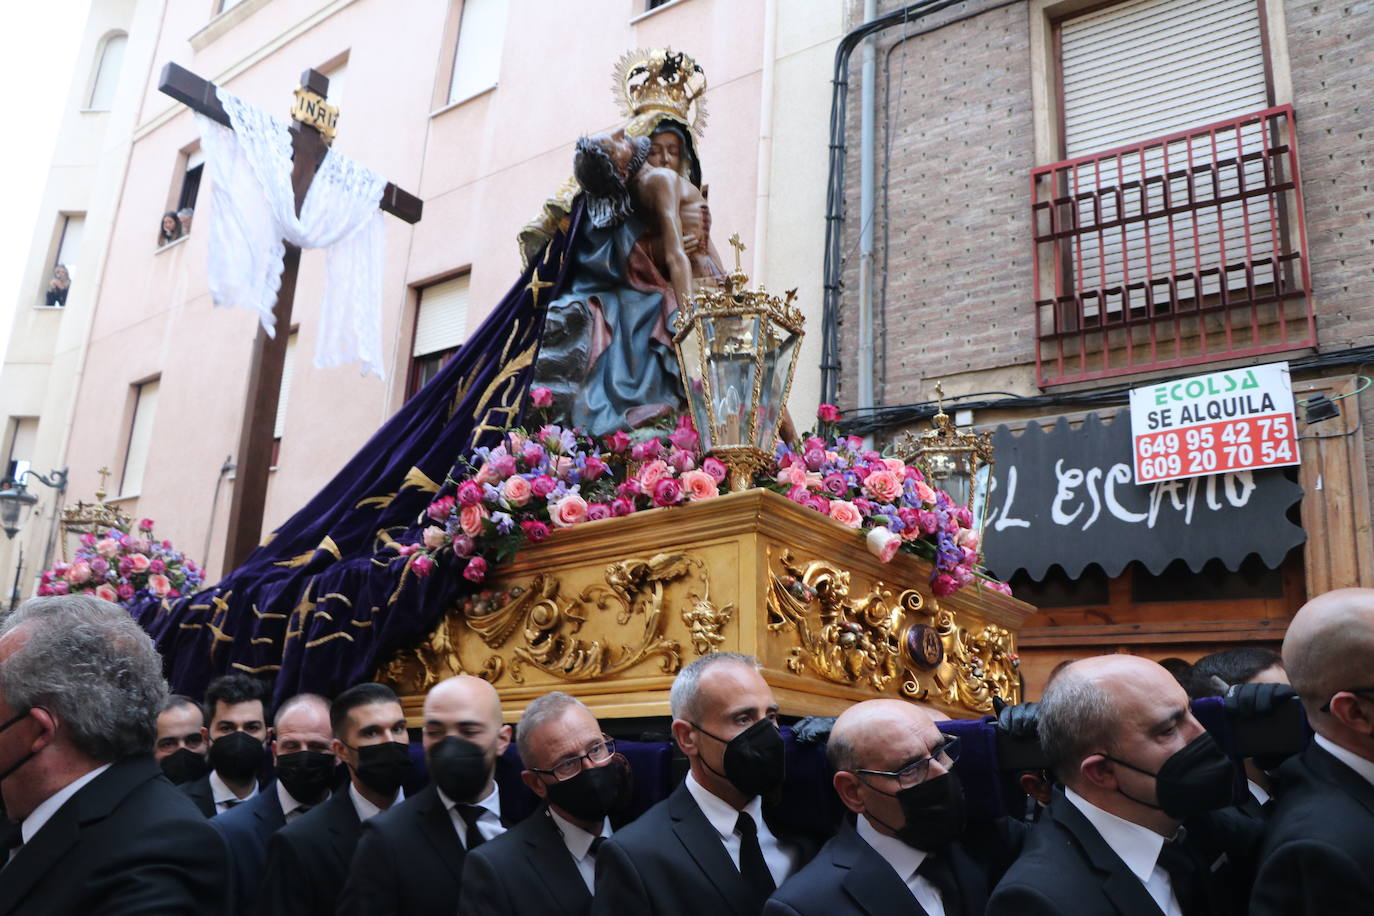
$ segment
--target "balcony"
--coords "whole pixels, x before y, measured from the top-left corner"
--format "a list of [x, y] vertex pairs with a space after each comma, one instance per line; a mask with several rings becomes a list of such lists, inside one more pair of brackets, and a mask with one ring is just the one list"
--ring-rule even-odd
[[1286, 105], [1034, 169], [1031, 181], [1037, 338], [1037, 381], [1043, 387], [1310, 348], [1316, 344], [1293, 107]]

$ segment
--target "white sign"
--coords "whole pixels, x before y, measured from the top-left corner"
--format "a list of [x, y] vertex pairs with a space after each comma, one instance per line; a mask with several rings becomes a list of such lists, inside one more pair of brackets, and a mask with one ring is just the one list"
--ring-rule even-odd
[[1290, 373], [1287, 362], [1230, 370], [1133, 389], [1130, 393], [1135, 482], [1140, 484], [1212, 474], [1299, 464]]

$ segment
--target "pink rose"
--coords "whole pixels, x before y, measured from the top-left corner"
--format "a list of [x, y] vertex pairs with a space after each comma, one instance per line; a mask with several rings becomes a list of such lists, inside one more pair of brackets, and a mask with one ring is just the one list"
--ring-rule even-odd
[[663, 507], [675, 505], [682, 500], [682, 487], [676, 479], [669, 477], [665, 477], [657, 481], [653, 488], [653, 501], [656, 506]]
[[832, 473], [825, 476], [822, 481], [822, 490], [833, 497], [841, 497], [847, 494], [849, 487], [848, 483], [843, 475], [839, 473]]
[[543, 460], [546, 454], [544, 448], [536, 443], [528, 442], [521, 451], [521, 457], [528, 468], [533, 468], [539, 465]]
[[653, 492], [656, 486], [660, 481], [671, 473], [668, 464], [662, 460], [652, 460], [642, 466], [637, 476], [639, 482], [645, 492]]
[[546, 475], [540, 475], [530, 482], [533, 495], [538, 498], [543, 499], [549, 496], [557, 487], [557, 482], [553, 477]]
[[804, 504], [810, 495], [804, 486], [792, 486], [786, 494], [786, 498], [799, 504]]
[[398, 546], [397, 551], [398, 556], [403, 557], [407, 557], [424, 549], [420, 543], [412, 543]]
[[902, 540], [899, 536], [886, 527], [880, 526], [872, 529], [867, 533], [866, 544], [869, 550], [883, 562], [887, 563], [891, 561], [900, 547]]
[[695, 502], [715, 497], [719, 495], [717, 482], [707, 473], [703, 470], [689, 470], [682, 475], [680, 482], [687, 495], [689, 501]]
[[428, 517], [435, 521], [441, 522], [446, 521], [452, 512], [456, 501], [453, 496], [444, 496], [432, 502], [426, 510]]
[[463, 571], [463, 576], [467, 579], [475, 583], [483, 582], [487, 574], [488, 565], [485, 559], [479, 556], [471, 557]]
[[1010, 585], [1006, 583], [988, 580], [984, 584], [989, 590], [1009, 596], [1013, 594]]
[[953, 594], [958, 590], [959, 586], [956, 580], [948, 574], [940, 573], [933, 577], [931, 584], [932, 594], [937, 597], [946, 597]]
[[644, 441], [633, 446], [631, 450], [631, 459], [637, 461], [646, 461], [659, 457], [662, 453], [662, 447], [660, 441], [656, 438]]
[[825, 515], [829, 515], [829, 500], [824, 497], [817, 495], [809, 495], [803, 500], [802, 504], [808, 508]]
[[517, 466], [516, 459], [512, 456], [508, 454], [499, 454], [491, 459], [491, 463], [497, 476], [502, 479], [508, 478], [517, 473]]
[[717, 484], [724, 482], [728, 473], [724, 464], [714, 457], [708, 457], [702, 463], [702, 470], [713, 478]]
[[961, 505], [954, 512], [955, 517], [962, 528], [969, 529], [973, 527], [973, 519], [971, 510], [967, 506]]
[[596, 521], [611, 517], [612, 513], [611, 507], [605, 503], [593, 503], [588, 505], [587, 516], [587, 521]]
[[613, 516], [618, 517], [627, 516], [635, 511], [634, 501], [622, 497], [618, 497], [611, 502], [611, 511]]
[[623, 431], [619, 430], [603, 438], [608, 450], [613, 453], [618, 454], [622, 453], [630, 447], [632, 441], [629, 435]]
[[416, 575], [422, 578], [426, 577], [432, 572], [434, 565], [433, 559], [427, 554], [421, 553], [416, 553], [410, 561], [411, 568]]
[[53, 595], [67, 595], [70, 591], [69, 584], [63, 581], [57, 581], [51, 587]]
[[550, 469], [557, 478], [566, 480], [570, 471], [573, 469], [574, 465], [573, 459], [567, 456], [551, 456], [549, 463]]
[[85, 533], [80, 536], [80, 540], [83, 546], [88, 547], [94, 547], [96, 540], [93, 534]]
[[585, 460], [581, 476], [583, 480], [590, 482], [594, 481], [605, 474], [608, 469], [606, 464], [596, 455], [590, 455]]
[[139, 529], [146, 532], [151, 532], [154, 526], [153, 520], [144, 517], [138, 524]]
[[830, 517], [850, 527], [857, 528], [862, 524], [862, 516], [859, 510], [852, 502], [841, 500], [832, 500], [830, 504]]
[[546, 408], [552, 406], [553, 402], [553, 395], [550, 389], [546, 387], [537, 387], [530, 390], [530, 402], [533, 407], [538, 408]]
[[530, 482], [523, 477], [517, 475], [507, 478], [503, 485], [503, 495], [507, 502], [514, 506], [524, 506], [530, 501], [532, 490]]
[[98, 554], [107, 559], [112, 558], [118, 554], [119, 550], [119, 543], [115, 539], [109, 538], [104, 538], [96, 543], [95, 548]]
[[445, 529], [437, 526], [429, 526], [423, 531], [422, 538], [425, 546], [433, 550], [442, 549], [447, 540], [447, 535]]
[[835, 422], [839, 420], [840, 416], [840, 410], [834, 405], [826, 403], [821, 403], [818, 408], [817, 413], [817, 418], [824, 422]]
[[823, 479], [819, 473], [808, 472], [804, 474], [804, 486], [809, 490], [818, 492], [823, 489]]
[[644, 491], [639, 482], [633, 479], [628, 479], [617, 486], [616, 490], [617, 496], [624, 498], [631, 501], [638, 496], [643, 495]]
[[524, 533], [526, 538], [532, 543], [538, 543], [546, 539], [550, 533], [549, 527], [541, 521], [533, 520], [521, 522], [521, 528]]
[[886, 457], [882, 459], [887, 468], [900, 478], [905, 475], [906, 465], [901, 459], [890, 457]]
[[[122, 576], [126, 576], [132, 573], [133, 569], [133, 560], [128, 556], [124, 556], [119, 559], [118, 566], [118, 573]], [[93, 563], [93, 572], [99, 574], [99, 570]], [[101, 562], [97, 559], [96, 563]]]
[[36, 594], [41, 597], [52, 596], [54, 593], [52, 586], [45, 582], [39, 585]]
[[803, 457], [804, 463], [809, 470], [815, 471], [819, 470], [826, 461], [826, 455], [823, 449], [808, 449]]
[[482, 487], [472, 480], [468, 480], [463, 482], [459, 487], [457, 493], [457, 502], [465, 507], [469, 507], [477, 505], [481, 502], [483, 494]]
[[680, 473], [692, 470], [696, 465], [696, 460], [694, 455], [690, 452], [675, 448], [670, 454], [668, 460], [669, 465], [676, 471]]
[[454, 538], [451, 546], [454, 553], [457, 557], [465, 558], [471, 555], [475, 549], [475, 543], [472, 538], [465, 534], [460, 534]]
[[558, 528], [566, 528], [586, 521], [588, 505], [584, 498], [576, 494], [569, 494], [556, 503], [550, 506], [550, 515], [553, 525]]
[[827, 443], [824, 438], [817, 436], [811, 436], [806, 439], [803, 444], [803, 450], [808, 451], [817, 450], [825, 452], [827, 448]]
[[890, 470], [884, 470], [871, 472], [863, 481], [863, 489], [873, 498], [883, 502], [893, 502], [901, 496], [903, 487], [902, 477]]
[[481, 486], [487, 484], [495, 484], [500, 478], [491, 462], [486, 462], [478, 470], [471, 481]]
[[464, 506], [460, 514], [460, 526], [464, 533], [474, 538], [480, 536], [484, 530], [483, 522], [487, 517], [487, 510], [480, 505]]
[[959, 546], [976, 552], [979, 548], [981, 539], [977, 531], [967, 528], [961, 529], [956, 538], [956, 542]]
[[116, 590], [118, 596], [121, 601], [127, 601], [133, 598], [135, 594], [133, 586], [127, 583], [123, 583], [118, 586]]
[[151, 574], [148, 580], [148, 586], [156, 596], [160, 598], [167, 597], [172, 590], [171, 582], [165, 575], [157, 574]]
[[78, 561], [71, 566], [66, 575], [67, 581], [72, 584], [83, 584], [90, 580], [92, 575], [92, 569], [89, 563]]
[[119, 599], [116, 589], [108, 584], [101, 584], [95, 590], [96, 597], [113, 603], [117, 603]]
[[696, 430], [689, 426], [680, 426], [667, 436], [670, 442], [678, 449], [689, 452], [695, 450], [699, 443], [699, 437]]
[[936, 497], [934, 490], [923, 482], [916, 482], [915, 489], [919, 500], [924, 504], [934, 504]]
[[130, 556], [129, 558], [133, 572], [138, 573], [143, 573], [148, 571], [150, 564], [149, 558], [145, 554], [137, 553]]
[[780, 469], [777, 475], [777, 479], [778, 483], [792, 487], [804, 487], [806, 482], [806, 473], [804, 469], [794, 465]]

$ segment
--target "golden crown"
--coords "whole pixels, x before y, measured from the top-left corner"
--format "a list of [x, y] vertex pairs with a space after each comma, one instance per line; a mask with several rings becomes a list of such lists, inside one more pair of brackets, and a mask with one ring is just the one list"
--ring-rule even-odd
[[687, 54], [667, 48], [630, 50], [621, 56], [613, 71], [613, 90], [620, 99], [622, 113], [633, 122], [643, 118], [656, 120], [663, 115], [669, 115], [689, 126], [695, 136], [699, 137], [706, 121], [705, 101], [706, 79], [703, 69]]

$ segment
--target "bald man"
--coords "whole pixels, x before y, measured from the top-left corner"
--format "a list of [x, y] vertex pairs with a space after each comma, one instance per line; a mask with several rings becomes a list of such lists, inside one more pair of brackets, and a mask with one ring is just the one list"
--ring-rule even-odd
[[1084, 916], [1182, 916], [1243, 913], [1247, 869], [1259, 838], [1258, 824], [1233, 812], [1220, 812], [1232, 804], [1240, 772], [1192, 714], [1185, 691], [1166, 669], [1155, 662], [1125, 654], [1082, 659], [1066, 667], [1046, 689], [1038, 711], [1038, 732], [1043, 749], [1062, 788], [1056, 788], [1048, 812], [1030, 833], [1025, 850], [993, 892], [987, 912], [992, 916], [1035, 916], [1068, 913]]
[[509, 744], [512, 729], [503, 723], [499, 697], [489, 681], [462, 674], [439, 683], [427, 694], [424, 704], [423, 744], [429, 766], [430, 784], [418, 794], [366, 823], [352, 861], [351, 874], [340, 898], [339, 913], [362, 916], [452, 914], [457, 910], [466, 852], [505, 831], [499, 790], [493, 777], [496, 760]]
[[1287, 761], [1278, 772], [1283, 792], [1272, 813], [1253, 895], [1252, 913], [1263, 915], [1367, 912], [1374, 903], [1374, 589], [1342, 589], [1318, 596], [1301, 608], [1289, 626], [1282, 648], [1283, 665], [1303, 704], [1316, 739], [1302, 754]]
[[989, 871], [969, 856], [957, 839], [965, 829], [963, 789], [954, 768], [958, 755], [958, 740], [941, 735], [928, 711], [908, 702], [882, 699], [857, 703], [835, 721], [827, 746], [834, 787], [842, 802], [856, 815], [854, 826], [844, 825], [811, 862], [772, 895], [763, 912], [769, 916], [848, 916], [871, 916], [898, 912], [939, 916], [969, 916], [984, 913], [991, 884]]

